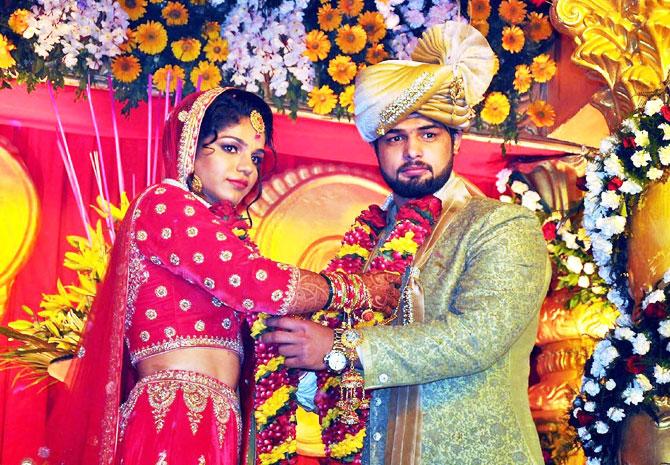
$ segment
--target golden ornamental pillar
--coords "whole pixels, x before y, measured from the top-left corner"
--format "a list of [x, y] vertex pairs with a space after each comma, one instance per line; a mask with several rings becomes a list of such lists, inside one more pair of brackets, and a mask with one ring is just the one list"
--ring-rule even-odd
[[4, 315], [9, 295], [14, 278], [31, 254], [37, 231], [39, 215], [39, 203], [33, 183], [24, 167], [16, 157], [10, 145], [4, 139], [0, 138], [0, 210], [2, 214], [0, 232], [0, 294], [0, 320]]

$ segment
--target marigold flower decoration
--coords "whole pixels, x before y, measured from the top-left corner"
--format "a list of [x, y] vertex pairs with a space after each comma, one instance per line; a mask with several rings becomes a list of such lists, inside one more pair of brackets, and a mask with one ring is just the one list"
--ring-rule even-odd
[[378, 12], [369, 11], [361, 14], [358, 20], [358, 24], [366, 31], [367, 41], [371, 44], [376, 44], [385, 37], [387, 32], [383, 16]]
[[370, 47], [366, 54], [366, 60], [369, 64], [373, 65], [378, 63], [388, 58], [388, 53], [384, 48], [383, 44], [377, 44]]
[[557, 70], [557, 66], [554, 60], [547, 54], [541, 54], [534, 58], [530, 68], [534, 79], [538, 82], [543, 83], [547, 82], [553, 78]]
[[355, 85], [350, 85], [345, 88], [345, 90], [340, 94], [339, 99], [340, 105], [344, 108], [351, 114], [353, 114], [355, 109], [353, 96], [354, 97]]
[[335, 107], [337, 103], [337, 99], [332, 89], [328, 85], [324, 85], [319, 88], [316, 87], [309, 93], [308, 106], [313, 109], [314, 113], [322, 115], [329, 114]]
[[520, 52], [523, 48], [525, 43], [525, 36], [522, 29], [517, 26], [508, 26], [503, 29], [502, 34], [502, 48], [507, 51], [511, 53], [516, 53]]
[[498, 11], [499, 15], [506, 23], [513, 25], [518, 25], [524, 21], [526, 14], [526, 4], [519, 0], [501, 1]]
[[520, 93], [524, 93], [528, 91], [533, 81], [531, 71], [528, 65], [522, 64], [516, 66], [515, 71], [515, 76], [513, 84], [515, 90]]
[[180, 2], [168, 1], [166, 6], [162, 10], [162, 17], [165, 19], [168, 26], [182, 26], [188, 23], [189, 14], [187, 9], [184, 4]]
[[176, 89], [178, 80], [185, 81], [185, 70], [181, 67], [177, 65], [166, 65], [156, 70], [153, 76], [153, 83], [156, 88], [162, 92], [166, 91], [168, 72], [170, 76], [170, 92], [174, 92]]
[[355, 54], [361, 51], [365, 46], [367, 38], [365, 31], [360, 25], [348, 26], [350, 25], [344, 25], [337, 31], [336, 43], [342, 52], [349, 54]]
[[501, 124], [507, 117], [510, 111], [510, 103], [507, 97], [503, 94], [499, 92], [492, 92], [487, 97], [485, 101], [484, 107], [481, 112], [481, 118], [487, 123], [493, 125]]
[[536, 100], [530, 104], [527, 113], [532, 122], [539, 128], [542, 127], [550, 127], [554, 125], [556, 114], [552, 106], [543, 100]]
[[168, 37], [167, 32], [163, 25], [155, 21], [149, 21], [138, 26], [135, 32], [135, 39], [138, 45], [138, 49], [148, 55], [155, 55], [161, 53], [166, 48], [168, 41]]
[[361, 12], [364, 6], [363, 0], [338, 0], [338, 9], [344, 14], [348, 16], [353, 17], [358, 16]]
[[13, 67], [16, 63], [15, 59], [11, 56], [11, 51], [16, 49], [14, 44], [4, 35], [0, 34], [0, 69], [8, 69]]
[[30, 12], [26, 9], [17, 9], [11, 14], [9, 19], [8, 24], [11, 30], [18, 35], [22, 35], [28, 26], [28, 20], [30, 16]]
[[345, 85], [351, 82], [356, 74], [357, 68], [349, 56], [339, 55], [329, 62], [328, 73], [335, 82]]
[[319, 8], [317, 16], [318, 20], [318, 24], [320, 28], [324, 31], [329, 32], [334, 30], [338, 28], [342, 21], [342, 16], [339, 10], [334, 8], [330, 5], [324, 5]]
[[197, 87], [199, 81], [200, 83], [200, 88], [202, 91], [211, 89], [219, 85], [222, 79], [221, 73], [218, 67], [206, 61], [202, 61], [190, 72], [190, 80], [194, 87]]
[[207, 59], [212, 62], [223, 62], [227, 60], [229, 52], [228, 45], [228, 40], [218, 37], [209, 40], [205, 46], [204, 51]]
[[142, 69], [139, 61], [136, 56], [122, 55], [114, 58], [111, 64], [113, 76], [116, 80], [127, 83], [130, 83], [136, 80], [140, 74]]
[[199, 57], [201, 49], [201, 43], [198, 39], [190, 37], [186, 37], [171, 43], [171, 47], [174, 55], [177, 59], [184, 62], [188, 62], [196, 60]]
[[146, 11], [147, 4], [147, 0], [118, 0], [119, 4], [123, 9], [127, 13], [130, 20], [135, 21], [139, 19], [145, 15]]
[[305, 54], [311, 61], [316, 62], [325, 59], [330, 51], [331, 47], [331, 44], [328, 38], [324, 32], [320, 30], [311, 30], [306, 37], [306, 47]]

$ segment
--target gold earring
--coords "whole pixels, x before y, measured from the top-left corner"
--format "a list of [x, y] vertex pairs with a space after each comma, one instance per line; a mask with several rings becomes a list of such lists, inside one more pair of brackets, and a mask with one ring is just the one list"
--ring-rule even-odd
[[191, 185], [191, 191], [197, 195], [202, 195], [203, 189], [203, 185], [201, 180], [195, 173], [193, 175], [192, 173]]

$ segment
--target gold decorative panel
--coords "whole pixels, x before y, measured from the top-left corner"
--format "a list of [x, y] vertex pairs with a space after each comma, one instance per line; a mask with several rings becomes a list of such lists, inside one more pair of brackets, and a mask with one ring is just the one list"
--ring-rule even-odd
[[15, 276], [31, 254], [38, 225], [39, 211], [39, 202], [31, 179], [23, 166], [11, 153], [7, 144], [0, 138], [0, 210], [2, 214], [2, 226], [0, 232], [0, 319], [4, 313], [9, 293]]
[[575, 63], [590, 70], [604, 81], [607, 87], [594, 95], [592, 102], [604, 115], [611, 130], [638, 105], [645, 95], [660, 88], [667, 77], [670, 66], [670, 0], [555, 0], [552, 10], [552, 20], [558, 31], [573, 37], [576, 47], [571, 58]]
[[289, 171], [276, 176], [264, 185], [262, 199], [251, 207], [254, 224], [252, 235], [263, 254], [275, 260], [297, 265], [314, 271], [320, 271], [337, 252], [343, 234], [351, 225], [354, 219], [364, 208], [373, 203], [381, 204], [389, 193], [388, 189], [377, 182], [368, 174], [346, 166], [328, 165], [316, 165]]

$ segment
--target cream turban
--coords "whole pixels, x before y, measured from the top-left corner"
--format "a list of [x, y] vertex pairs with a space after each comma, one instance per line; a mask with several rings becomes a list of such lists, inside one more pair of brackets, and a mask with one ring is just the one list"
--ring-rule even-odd
[[410, 60], [388, 60], [366, 68], [357, 77], [354, 99], [356, 124], [363, 139], [370, 142], [381, 136], [398, 122], [412, 113], [416, 113], [454, 128], [467, 128], [474, 116], [473, 106], [480, 102], [493, 77], [495, 55], [484, 36], [471, 25], [459, 22], [450, 21], [427, 29], [419, 40]]

